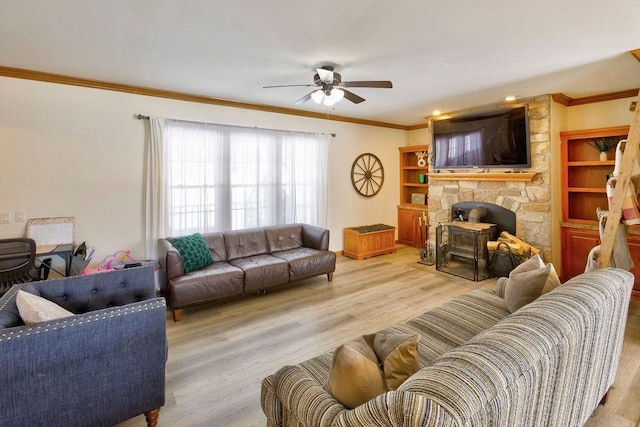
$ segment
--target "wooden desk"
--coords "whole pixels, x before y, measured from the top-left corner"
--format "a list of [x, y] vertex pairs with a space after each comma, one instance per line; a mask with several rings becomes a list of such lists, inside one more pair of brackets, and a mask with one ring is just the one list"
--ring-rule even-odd
[[395, 241], [395, 227], [381, 224], [376, 224], [369, 226], [346, 228], [344, 230], [344, 246], [343, 255], [359, 260], [383, 254], [396, 252]]

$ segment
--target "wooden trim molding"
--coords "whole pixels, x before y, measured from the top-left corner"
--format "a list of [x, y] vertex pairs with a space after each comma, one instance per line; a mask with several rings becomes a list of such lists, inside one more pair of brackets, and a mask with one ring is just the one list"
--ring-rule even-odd
[[428, 176], [430, 180], [454, 181], [507, 181], [532, 182], [539, 173], [537, 172], [512, 172], [490, 173], [469, 173], [463, 172], [459, 173], [429, 173]]
[[634, 49], [629, 52], [639, 61], [640, 61], [640, 49]]
[[626, 98], [639, 96], [637, 95], [640, 89], [636, 88], [627, 90], [610, 93], [578, 98], [573, 99], [570, 106], [580, 105], [599, 102]]
[[627, 90], [590, 96], [578, 98], [571, 98], [561, 93], [551, 94], [553, 101], [560, 104], [568, 107], [587, 104], [626, 98], [634, 97], [638, 96], [639, 88]]
[[568, 107], [573, 99], [567, 96], [562, 93], [553, 93], [555, 94], [551, 94], [552, 100], [555, 102]]
[[173, 91], [101, 81], [31, 70], [0, 66], [0, 76], [38, 81], [112, 91], [192, 102], [236, 108], [246, 109], [318, 119], [328, 120], [395, 129], [404, 130], [412, 130], [413, 127], [391, 123], [306, 111], [289, 108], [248, 103]]
[[[429, 122], [410, 126], [384, 122], [307, 111], [290, 108], [248, 103], [180, 92], [88, 79], [58, 74], [10, 67], [0, 66], [0, 76], [76, 86], [148, 96], [236, 108], [246, 109], [318, 119], [374, 126], [408, 131], [429, 128]], [[579, 98], [572, 98], [560, 93], [551, 94], [553, 101], [565, 106], [573, 106], [637, 96], [640, 89], [627, 90]], [[640, 49], [630, 51], [637, 59], [640, 55]]]
[[425, 124], [420, 124], [416, 125], [408, 126], [408, 130], [412, 130], [423, 129], [428, 129], [429, 127], [429, 123], [423, 123]]

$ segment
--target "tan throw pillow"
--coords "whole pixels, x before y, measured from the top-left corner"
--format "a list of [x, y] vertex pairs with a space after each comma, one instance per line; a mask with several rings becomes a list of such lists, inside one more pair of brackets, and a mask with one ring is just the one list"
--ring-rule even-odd
[[36, 295], [20, 290], [19, 290], [16, 297], [16, 303], [20, 316], [26, 325], [34, 325], [38, 323], [75, 315], [73, 313], [48, 300]]
[[554, 267], [550, 262], [547, 266], [550, 266], [550, 272], [545, 284], [543, 288], [542, 294], [549, 292], [562, 284], [559, 277]]
[[[542, 294], [549, 292], [557, 287], [561, 285], [560, 279], [555, 269], [552, 264], [548, 264], [550, 267], [550, 272], [542, 291]], [[505, 291], [509, 278], [507, 277], [498, 277], [496, 284], [495, 294], [500, 297], [505, 298]], [[539, 262], [535, 261], [533, 265], [539, 265]]]
[[497, 279], [495, 293], [498, 297], [504, 298], [505, 294], [505, 289], [508, 282], [508, 277], [500, 277]]
[[419, 370], [419, 365], [417, 344], [421, 335], [396, 334], [392, 333], [376, 333], [374, 340], [374, 349], [379, 361], [382, 364], [386, 387], [388, 391], [396, 390], [404, 381]]
[[540, 296], [553, 268], [552, 264], [545, 265], [539, 255], [536, 255], [525, 262], [516, 267], [510, 274], [504, 290], [504, 297], [507, 307], [511, 313], [528, 304], [536, 299]]
[[541, 268], [543, 268], [545, 265], [542, 259], [538, 253], [517, 266], [510, 272], [509, 277], [516, 274]]
[[346, 407], [352, 409], [372, 399], [386, 391], [383, 373], [379, 367], [377, 358], [373, 348], [373, 341], [374, 335], [366, 335], [358, 339], [339, 346], [335, 351], [326, 389], [332, 396]]

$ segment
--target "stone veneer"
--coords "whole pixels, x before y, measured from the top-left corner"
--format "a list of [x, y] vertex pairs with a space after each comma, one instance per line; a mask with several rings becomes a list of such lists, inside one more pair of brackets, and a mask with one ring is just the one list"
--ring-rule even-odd
[[[522, 99], [515, 101], [522, 104], [527, 103], [529, 108], [529, 120], [531, 151], [531, 168], [523, 171], [539, 173], [532, 182], [500, 181], [481, 181], [467, 180], [451, 181], [439, 180], [431, 175], [429, 179], [428, 207], [429, 213], [430, 235], [435, 237], [435, 228], [439, 223], [450, 221], [450, 205], [462, 201], [476, 201], [496, 204], [516, 212], [517, 224], [516, 236], [544, 252], [543, 257], [548, 263], [551, 259], [551, 179], [550, 96], [546, 95], [533, 98]], [[474, 112], [508, 105], [506, 104], [488, 106], [457, 112], [462, 113]], [[505, 172], [505, 169], [486, 169], [485, 172]], [[429, 171], [433, 172], [432, 158], [429, 159]], [[470, 171], [458, 170], [453, 172], [465, 173]]]

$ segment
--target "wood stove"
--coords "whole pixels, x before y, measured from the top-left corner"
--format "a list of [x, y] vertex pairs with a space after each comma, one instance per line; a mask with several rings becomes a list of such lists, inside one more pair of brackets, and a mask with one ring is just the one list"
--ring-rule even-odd
[[[451, 206], [451, 221], [439, 224], [436, 229], [436, 270], [449, 273], [475, 281], [485, 280], [490, 277], [487, 241], [495, 240], [503, 230], [515, 235], [516, 221], [516, 216], [514, 212], [494, 204], [478, 202], [462, 202]], [[482, 207], [486, 213], [476, 222], [470, 222], [469, 219], [473, 209], [477, 209]], [[471, 218], [477, 218], [473, 214]]]

